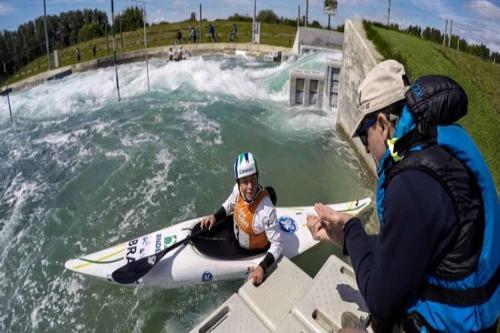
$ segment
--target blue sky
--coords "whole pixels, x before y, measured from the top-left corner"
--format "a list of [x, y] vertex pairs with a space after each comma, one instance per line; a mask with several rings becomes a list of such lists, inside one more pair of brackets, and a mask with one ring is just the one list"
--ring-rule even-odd
[[[444, 31], [445, 19], [453, 19], [453, 32], [473, 43], [484, 43], [492, 50], [500, 52], [500, 0], [391, 0], [391, 22], [396, 22], [405, 27], [409, 25], [431, 26]], [[236, 12], [251, 15], [253, 11], [253, 0], [139, 0], [146, 2], [148, 17], [148, 21], [152, 22], [167, 21], [176, 21], [186, 19], [191, 11], [198, 12], [200, 2], [203, 8], [203, 16], [209, 19], [224, 18]], [[388, 0], [339, 0], [337, 14], [332, 21], [332, 25], [338, 25], [347, 18], [364, 18], [382, 22], [386, 22]], [[43, 0], [0, 0], [0, 30], [6, 29], [13, 30], [20, 24], [43, 14]], [[72, 9], [93, 8], [98, 8], [110, 14], [110, 0], [46, 0], [48, 14], [54, 14]], [[301, 5], [301, 14], [305, 12], [305, 0], [257, 0], [257, 11], [264, 9], [272, 9], [280, 16], [297, 17], [297, 6]], [[310, 20], [318, 20], [323, 24], [327, 24], [327, 16], [323, 14], [323, 0], [309, 0], [309, 14]], [[115, 0], [115, 13], [128, 6], [141, 3], [134, 0]]]

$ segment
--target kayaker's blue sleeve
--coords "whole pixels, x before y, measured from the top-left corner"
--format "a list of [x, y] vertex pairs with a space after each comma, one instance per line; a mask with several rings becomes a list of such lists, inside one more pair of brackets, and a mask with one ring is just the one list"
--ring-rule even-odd
[[417, 300], [417, 292], [426, 274], [454, 240], [456, 227], [456, 215], [450, 198], [439, 182], [423, 171], [408, 170], [399, 174], [392, 179], [385, 193], [383, 218], [384, 223], [378, 236], [368, 236], [359, 220], [353, 219], [347, 223], [344, 229], [345, 247], [351, 259], [359, 288], [371, 313], [379, 320], [392, 321]]

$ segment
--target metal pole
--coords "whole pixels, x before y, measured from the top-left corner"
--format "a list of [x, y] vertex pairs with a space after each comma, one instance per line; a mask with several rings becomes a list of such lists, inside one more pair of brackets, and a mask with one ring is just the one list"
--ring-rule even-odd
[[44, 9], [44, 26], [46, 43], [46, 47], [48, 64], [48, 70], [50, 70], [50, 54], [49, 43], [47, 27], [46, 10], [46, 2], [45, 0], [43, 1]]
[[445, 30], [443, 36], [443, 42], [442, 46], [445, 46], [446, 42], [447, 31], [448, 27], [448, 19], [446, 19], [445, 22]]
[[199, 17], [200, 21], [200, 29], [199, 34], [200, 32], [199, 41], [201, 43], [202, 43], [202, 39], [203, 35], [202, 30], [202, 6], [200, 2], [199, 12], [200, 11]]
[[255, 43], [256, 37], [255, 39], [256, 31], [256, 0], [254, 0], [254, 10], [253, 17], [252, 34], [252, 43]]
[[107, 27], [107, 21], [105, 24], [106, 43], [107, 49], [107, 54], [109, 54], [109, 41]]
[[11, 111], [11, 107], [9, 95], [9, 92], [7, 92], [7, 98], [8, 102], [9, 110], [11, 121], [12, 125], [14, 123], [13, 120], [12, 112]]
[[448, 39], [448, 47], [450, 47], [451, 43], [452, 31], [453, 23], [453, 19], [451, 19], [450, 24], [449, 34]]
[[391, 0], [388, 0], [388, 12], [387, 23], [388, 28], [390, 24], [390, 14]]
[[328, 14], [328, 30], [332, 29], [331, 28], [330, 24], [330, 20], [331, 14]]
[[147, 44], [146, 25], [146, 7], [144, 2], [143, 7], [143, 14], [144, 32], [144, 40], [145, 54], [146, 64], [147, 76], [148, 92], [150, 92], [149, 74], [148, 63], [148, 57]]
[[118, 94], [118, 100], [121, 101], [119, 86], [119, 81], [118, 77], [117, 64], [116, 50], [115, 41], [115, 34], [114, 15], [114, 2], [115, 1], [111, 0], [111, 4], [112, 24], [112, 42], [114, 61], [115, 73], [117, 90]]
[[9, 109], [10, 116], [12, 124], [14, 124], [12, 115], [10, 101], [9, 94], [12, 90], [12, 88], [5, 88], [4, 90], [0, 90], [0, 96], [7, 96], [8, 105]]
[[120, 34], [121, 50], [123, 53], [123, 42], [122, 27], [122, 20], [121, 16], [119, 20]]
[[300, 4], [298, 7], [298, 11], [297, 26], [297, 30], [300, 26]]
[[309, 0], [306, 0], [306, 5], [305, 20], [305, 27], [307, 27], [308, 23], [308, 8]]

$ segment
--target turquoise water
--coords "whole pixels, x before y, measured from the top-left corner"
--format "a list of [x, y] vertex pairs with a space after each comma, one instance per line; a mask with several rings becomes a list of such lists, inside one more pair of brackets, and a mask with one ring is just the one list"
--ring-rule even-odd
[[[239, 288], [243, 280], [170, 290], [120, 287], [72, 273], [64, 268], [65, 261], [190, 218], [206, 215], [219, 207], [232, 188], [232, 161], [240, 151], [253, 151], [259, 160], [261, 184], [275, 186], [280, 206], [310, 205], [316, 202], [341, 202], [373, 195], [365, 181], [366, 175], [346, 142], [339, 138], [335, 130], [335, 115], [287, 107], [288, 71], [294, 68], [313, 68], [322, 70], [326, 54], [308, 55], [279, 65], [261, 61], [255, 58], [220, 55], [197, 57], [176, 64], [154, 59], [150, 64], [151, 93], [147, 92], [146, 72], [144, 62], [119, 66], [122, 101], [117, 102], [113, 67], [75, 75], [12, 94], [11, 100], [15, 125], [11, 127], [6, 98], [0, 98], [0, 332], [76, 332], [185, 332], [194, 326]], [[295, 261], [313, 276], [327, 255], [335, 251], [332, 246], [320, 245]]]

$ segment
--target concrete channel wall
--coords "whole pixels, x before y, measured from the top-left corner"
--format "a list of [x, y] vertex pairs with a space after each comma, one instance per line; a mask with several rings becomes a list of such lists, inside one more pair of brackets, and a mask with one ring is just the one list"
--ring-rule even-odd
[[341, 50], [343, 42], [343, 33], [331, 30], [316, 29], [316, 28], [299, 27], [298, 31], [295, 38], [294, 43], [292, 50], [294, 54], [300, 54], [305, 51], [312, 50], [326, 50], [337, 49]]
[[[37, 74], [21, 81], [9, 85], [13, 92], [29, 87], [54, 79], [61, 78], [76, 72], [81, 72], [114, 65], [113, 56], [108, 56], [85, 62], [59, 68], [49, 71]], [[219, 52], [230, 53], [238, 51], [243, 51], [251, 55], [271, 54], [279, 52], [286, 53], [291, 53], [291, 48], [257, 44], [244, 43], [204, 43], [202, 44], [188, 44], [182, 45], [184, 50], [194, 55]], [[144, 60], [146, 51], [144, 49], [128, 52], [117, 55], [117, 63], [121, 64]], [[180, 46], [164, 46], [166, 47], [150, 48], [147, 50], [149, 58], [158, 57], [162, 57], [166, 58], [170, 47], [176, 49]]]
[[345, 20], [343, 51], [343, 60], [340, 75], [337, 120], [337, 128], [342, 130], [349, 139], [352, 143], [353, 150], [355, 150], [371, 172], [376, 176], [376, 170], [371, 156], [365, 152], [365, 148], [358, 139], [350, 140], [350, 138], [358, 113], [357, 107], [358, 103], [357, 93], [359, 85], [368, 72], [383, 58], [375, 49], [372, 43], [367, 39], [361, 22], [357, 21]]

